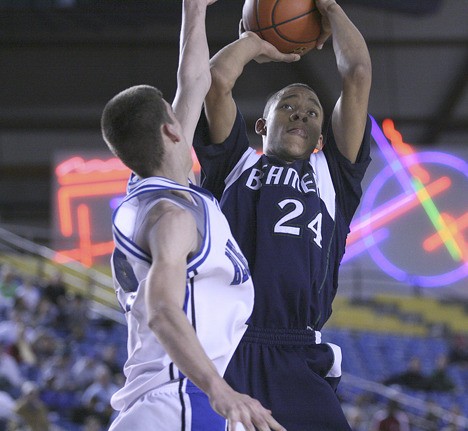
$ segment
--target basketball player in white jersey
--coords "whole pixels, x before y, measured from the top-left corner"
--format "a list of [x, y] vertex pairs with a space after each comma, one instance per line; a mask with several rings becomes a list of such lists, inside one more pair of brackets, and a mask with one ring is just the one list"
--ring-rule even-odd
[[114, 214], [113, 225], [115, 248], [112, 259], [113, 276], [118, 299], [126, 314], [128, 326], [128, 358], [124, 367], [126, 383], [112, 398], [111, 404], [119, 413], [110, 427], [110, 431], [167, 431], [284, 430], [258, 401], [234, 390], [221, 378], [244, 331], [253, 306], [253, 288], [248, 266], [231, 233], [227, 222], [211, 194], [191, 184], [188, 178], [191, 174], [192, 162], [190, 147], [204, 98], [210, 86], [209, 55], [205, 31], [206, 7], [217, 0], [183, 0], [183, 9], [177, 91], [172, 107], [163, 98], [159, 90], [145, 85], [130, 88], [116, 95], [105, 107], [101, 121], [103, 136], [109, 147], [134, 173], [129, 185], [128, 194]]

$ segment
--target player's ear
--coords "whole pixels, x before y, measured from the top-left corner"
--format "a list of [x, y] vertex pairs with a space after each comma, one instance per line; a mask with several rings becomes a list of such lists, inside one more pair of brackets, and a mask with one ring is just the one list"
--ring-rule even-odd
[[167, 136], [171, 141], [175, 143], [181, 141], [181, 136], [176, 128], [174, 123], [164, 123], [161, 127], [161, 131], [163, 135]]
[[317, 150], [317, 152], [322, 150], [323, 148], [323, 135], [320, 135], [320, 136], [317, 143], [315, 150], [316, 152]]
[[256, 121], [255, 128], [256, 133], [259, 135], [265, 136], [266, 134], [266, 120], [263, 118], [261, 118]]

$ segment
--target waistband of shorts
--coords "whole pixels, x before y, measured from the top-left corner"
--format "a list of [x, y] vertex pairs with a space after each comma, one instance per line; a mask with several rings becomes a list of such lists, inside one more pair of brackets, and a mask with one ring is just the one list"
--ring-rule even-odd
[[297, 346], [303, 346], [321, 343], [321, 332], [310, 329], [267, 328], [254, 327], [249, 325], [247, 330], [244, 335], [242, 341], [249, 343], [272, 345]]

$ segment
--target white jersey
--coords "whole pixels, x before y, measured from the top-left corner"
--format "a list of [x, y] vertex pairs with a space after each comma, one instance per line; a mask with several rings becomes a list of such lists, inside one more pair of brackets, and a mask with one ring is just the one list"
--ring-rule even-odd
[[[172, 382], [181, 381], [181, 388], [187, 387], [187, 380], [177, 368], [147, 324], [148, 319], [145, 301], [146, 280], [152, 257], [135, 243], [135, 238], [148, 212], [158, 201], [168, 200], [190, 212], [194, 216], [201, 239], [201, 248], [187, 263], [186, 293], [184, 310], [208, 356], [212, 360], [220, 375], [223, 375], [232, 356], [247, 327], [246, 322], [252, 312], [254, 295], [252, 282], [247, 263], [231, 233], [229, 226], [216, 201], [209, 193], [195, 186], [186, 187], [165, 178], [154, 177], [130, 183], [127, 196], [114, 213], [113, 230], [115, 249], [112, 258], [112, 269], [117, 297], [126, 314], [128, 329], [128, 359], [124, 366], [125, 386], [112, 397], [111, 406], [117, 410], [124, 410], [145, 393]], [[189, 192], [193, 202], [174, 195], [173, 191]]]

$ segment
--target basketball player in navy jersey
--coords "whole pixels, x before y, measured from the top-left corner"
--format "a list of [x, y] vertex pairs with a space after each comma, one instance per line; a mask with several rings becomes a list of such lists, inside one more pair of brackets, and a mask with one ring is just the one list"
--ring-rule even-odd
[[206, 7], [216, 0], [184, 0], [177, 91], [172, 108], [156, 88], [144, 85], [129, 88], [115, 96], [105, 107], [101, 121], [103, 136], [110, 149], [134, 172], [134, 177], [129, 183], [128, 194], [113, 215], [114, 251], [111, 262], [118, 300], [126, 314], [128, 326], [128, 357], [124, 369], [126, 380], [124, 387], [115, 394], [110, 402], [119, 412], [111, 426], [110, 431], [148, 430], [161, 431], [177, 431], [284, 430], [258, 401], [233, 390], [222, 377], [230, 359], [245, 330], [253, 305], [253, 287], [247, 263], [231, 233], [226, 219], [212, 195], [190, 183], [188, 179], [192, 169], [191, 144], [204, 99], [210, 85], [209, 56], [205, 30]]
[[333, 47], [342, 84], [341, 94], [333, 110], [325, 139], [322, 131], [324, 112], [317, 94], [306, 84], [292, 84], [278, 91], [268, 100], [263, 115], [255, 124], [256, 132], [263, 137], [263, 155], [258, 155], [249, 145], [244, 121], [233, 98], [232, 89], [249, 61], [296, 61], [298, 56], [281, 54], [271, 45], [250, 32], [243, 33], [238, 40], [224, 48], [211, 59], [212, 86], [205, 100], [205, 110], [196, 133], [194, 144], [202, 166], [203, 184], [219, 198], [234, 235], [249, 263], [255, 286], [255, 304], [248, 328], [227, 370], [226, 377], [233, 387], [258, 399], [288, 431], [350, 431], [335, 392], [341, 374], [341, 350], [337, 345], [321, 342], [321, 329], [330, 316], [336, 291], [339, 266], [345, 250], [345, 243], [351, 220], [362, 196], [361, 182], [370, 161], [370, 123], [367, 112], [371, 80], [371, 63], [365, 40], [335, 0], [316, 0], [322, 19], [322, 33], [318, 44], [319, 50], [329, 35], [333, 33]]

